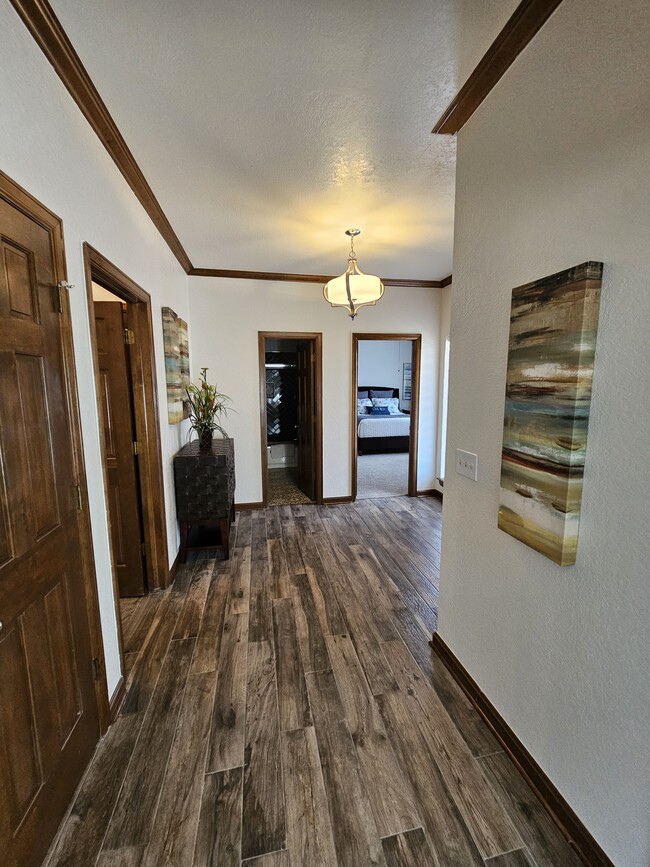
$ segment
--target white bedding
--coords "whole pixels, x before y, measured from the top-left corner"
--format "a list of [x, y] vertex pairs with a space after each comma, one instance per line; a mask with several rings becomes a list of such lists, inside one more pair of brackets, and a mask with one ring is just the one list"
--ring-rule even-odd
[[397, 415], [375, 416], [369, 415], [358, 420], [358, 437], [362, 438], [383, 437], [392, 437], [409, 436], [410, 430], [410, 415], [402, 414]]

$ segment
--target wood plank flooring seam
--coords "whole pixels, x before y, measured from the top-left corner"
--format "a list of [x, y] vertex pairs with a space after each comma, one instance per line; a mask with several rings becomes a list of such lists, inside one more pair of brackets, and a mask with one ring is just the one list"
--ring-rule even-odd
[[280, 848], [264, 853], [261, 855], [253, 856], [249, 858], [242, 859], [242, 864], [250, 864], [263, 858], [280, 853], [288, 852], [288, 849], [284, 848]]
[[[162, 791], [162, 785], [166, 776], [169, 758], [178, 726], [180, 714], [187, 686], [187, 678], [195, 639], [184, 639], [186, 644], [192, 644], [192, 651], [187, 656], [187, 664], [181, 690], [174, 690], [171, 702], [176, 701], [178, 707], [173, 727], [169, 735], [169, 744], [160, 776], [160, 784], [154, 795], [150, 810], [147, 816], [149, 834], [145, 841], [139, 838], [134, 841], [128, 838], [126, 845], [148, 845]], [[136, 756], [140, 757], [138, 751], [141, 739], [145, 730], [145, 725], [148, 721], [147, 716], [152, 711], [155, 692], [153, 693], [147, 712], [143, 716], [142, 723], [124, 777], [120, 791], [121, 796], [128, 782], [130, 783], [129, 772]], [[104, 845], [113, 828], [112, 821], [120, 804], [120, 798], [118, 794], [115, 809], [107, 826], [100, 853], [104, 852]], [[125, 815], [119, 830], [124, 833], [123, 828], [132, 816]], [[163, 675], [164, 661], [158, 679], [158, 684]], [[179, 652], [178, 665], [183, 664], [183, 658]], [[165, 660], [169, 654], [171, 646], [170, 640]], [[120, 840], [119, 831], [114, 832]]]
[[[148, 707], [139, 712], [139, 722], [137, 734], [135, 738], [129, 759], [125, 766], [121, 784], [119, 790], [109, 817], [108, 817], [97, 853], [96, 863], [104, 850], [104, 844], [110, 828], [122, 793], [127, 779], [128, 772], [134, 757], [136, 748], [141, 735]], [[152, 698], [161, 674], [165, 659], [169, 649], [168, 647], [162, 664], [152, 691]], [[167, 590], [162, 592], [170, 593], [171, 587]], [[144, 646], [140, 653], [144, 652]], [[172, 644], [170, 639], [169, 645]]]
[[395, 836], [399, 834], [404, 834], [413, 831], [421, 830], [424, 831], [424, 825], [420, 824], [412, 827], [404, 828], [397, 832], [390, 834], [380, 835], [380, 840], [385, 840]]
[[486, 865], [488, 865], [495, 860], [502, 857], [502, 856], [511, 854], [517, 852], [526, 851], [528, 855], [532, 858], [527, 846], [521, 846], [502, 852], [498, 853], [494, 855], [484, 859]]
[[[180, 705], [178, 718], [167, 759], [165, 770], [161, 780], [160, 792], [150, 827], [150, 838], [143, 856], [142, 867], [158, 867], [164, 858], [173, 863], [168, 846], [170, 834], [174, 831], [179, 832], [181, 841], [194, 852], [204, 783], [204, 774], [198, 781], [194, 772], [185, 777], [177, 772], [182, 769], [194, 770], [193, 760], [200, 764], [201, 752], [207, 753], [212, 707], [214, 703], [216, 685], [210, 672], [191, 674], [191, 656], [183, 694]], [[193, 794], [196, 799], [194, 806], [198, 806], [193, 834], [190, 825], [194, 817], [193, 811], [188, 815], [188, 805]], [[171, 853], [179, 847], [174, 837], [171, 842]], [[187, 745], [195, 747], [194, 753], [187, 753]], [[197, 785], [198, 791], [193, 791], [193, 785]], [[162, 823], [163, 829], [157, 827]]]
[[[483, 773], [480, 762], [468, 749], [453, 721], [406, 644], [401, 641], [407, 656], [420, 674], [421, 686], [420, 695], [427, 696], [427, 688], [431, 689], [435, 702], [429, 710], [435, 710], [439, 717], [437, 724], [433, 724], [430, 714], [416, 691], [411, 690], [421, 711], [415, 716], [411, 703], [408, 712], [424, 738], [432, 747], [431, 753], [450, 794], [465, 822], [483, 858], [492, 857], [503, 853], [489, 850], [497, 846], [500, 833], [507, 840], [515, 840], [521, 844], [511, 848], [520, 849], [524, 844], [505, 807], [493, 791]], [[465, 760], [465, 772], [475, 768], [474, 781], [480, 782], [483, 790], [482, 798], [476, 799], [468, 781], [459, 778], [460, 769], [454, 767], [453, 750]], [[496, 804], [500, 811], [499, 815], [492, 817], [495, 822], [488, 821], [484, 812], [486, 808], [486, 798]], [[442, 730], [451, 735], [451, 750], [447, 749], [448, 745], [443, 738]], [[399, 675], [395, 670], [396, 662], [391, 656], [392, 666], [399, 683]], [[453, 743], [456, 733], [459, 740]]]

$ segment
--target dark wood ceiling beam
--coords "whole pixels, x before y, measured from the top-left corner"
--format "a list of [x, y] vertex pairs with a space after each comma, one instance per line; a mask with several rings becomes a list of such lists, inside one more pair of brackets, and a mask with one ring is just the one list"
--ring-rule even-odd
[[513, 14], [468, 79], [437, 122], [432, 131], [435, 134], [457, 134], [519, 55], [526, 47], [560, 4], [562, 0], [522, 0]]
[[[325, 284], [335, 275], [323, 275], [275, 272], [237, 270], [202, 268], [192, 268], [189, 276], [229, 278], [281, 282], [318, 283]], [[448, 284], [443, 281], [401, 278], [381, 278], [384, 285], [388, 286], [426, 288], [440, 288]]]
[[115, 163], [138, 199], [186, 273], [191, 272], [192, 264], [188, 256], [130, 150], [63, 28], [47, 0], [11, 0], [12, 4]]

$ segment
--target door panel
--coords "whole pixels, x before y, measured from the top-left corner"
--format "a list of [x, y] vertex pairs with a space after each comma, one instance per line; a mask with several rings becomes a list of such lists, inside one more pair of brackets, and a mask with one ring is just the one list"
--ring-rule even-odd
[[0, 848], [3, 863], [24, 867], [40, 864], [98, 740], [99, 728], [77, 510], [76, 484], [62, 352], [61, 319], [55, 294], [55, 273], [50, 232], [0, 198], [0, 621]]
[[316, 499], [316, 468], [315, 464], [316, 452], [315, 385], [316, 380], [315, 367], [315, 353], [313, 341], [302, 341], [298, 346], [298, 453], [299, 468], [298, 487], [312, 500]]
[[118, 581], [120, 596], [136, 596], [145, 594], [145, 579], [142, 555], [142, 535], [138, 483], [136, 469], [136, 457], [133, 452], [134, 441], [131, 386], [127, 363], [122, 306], [119, 302], [94, 302], [99, 372], [99, 388], [103, 422], [107, 491], [111, 529], [111, 547]]

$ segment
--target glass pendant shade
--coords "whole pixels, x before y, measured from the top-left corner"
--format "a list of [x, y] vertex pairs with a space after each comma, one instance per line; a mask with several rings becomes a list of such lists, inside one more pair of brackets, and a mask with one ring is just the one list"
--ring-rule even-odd
[[[366, 274], [359, 269], [353, 247], [351, 247], [348, 263], [348, 267], [344, 274], [334, 278], [325, 285], [323, 291], [325, 299], [332, 307], [344, 307], [353, 320], [359, 309], [365, 306], [374, 305], [383, 296], [384, 286], [379, 277]], [[347, 230], [353, 239], [352, 231], [358, 235], [358, 230]]]

